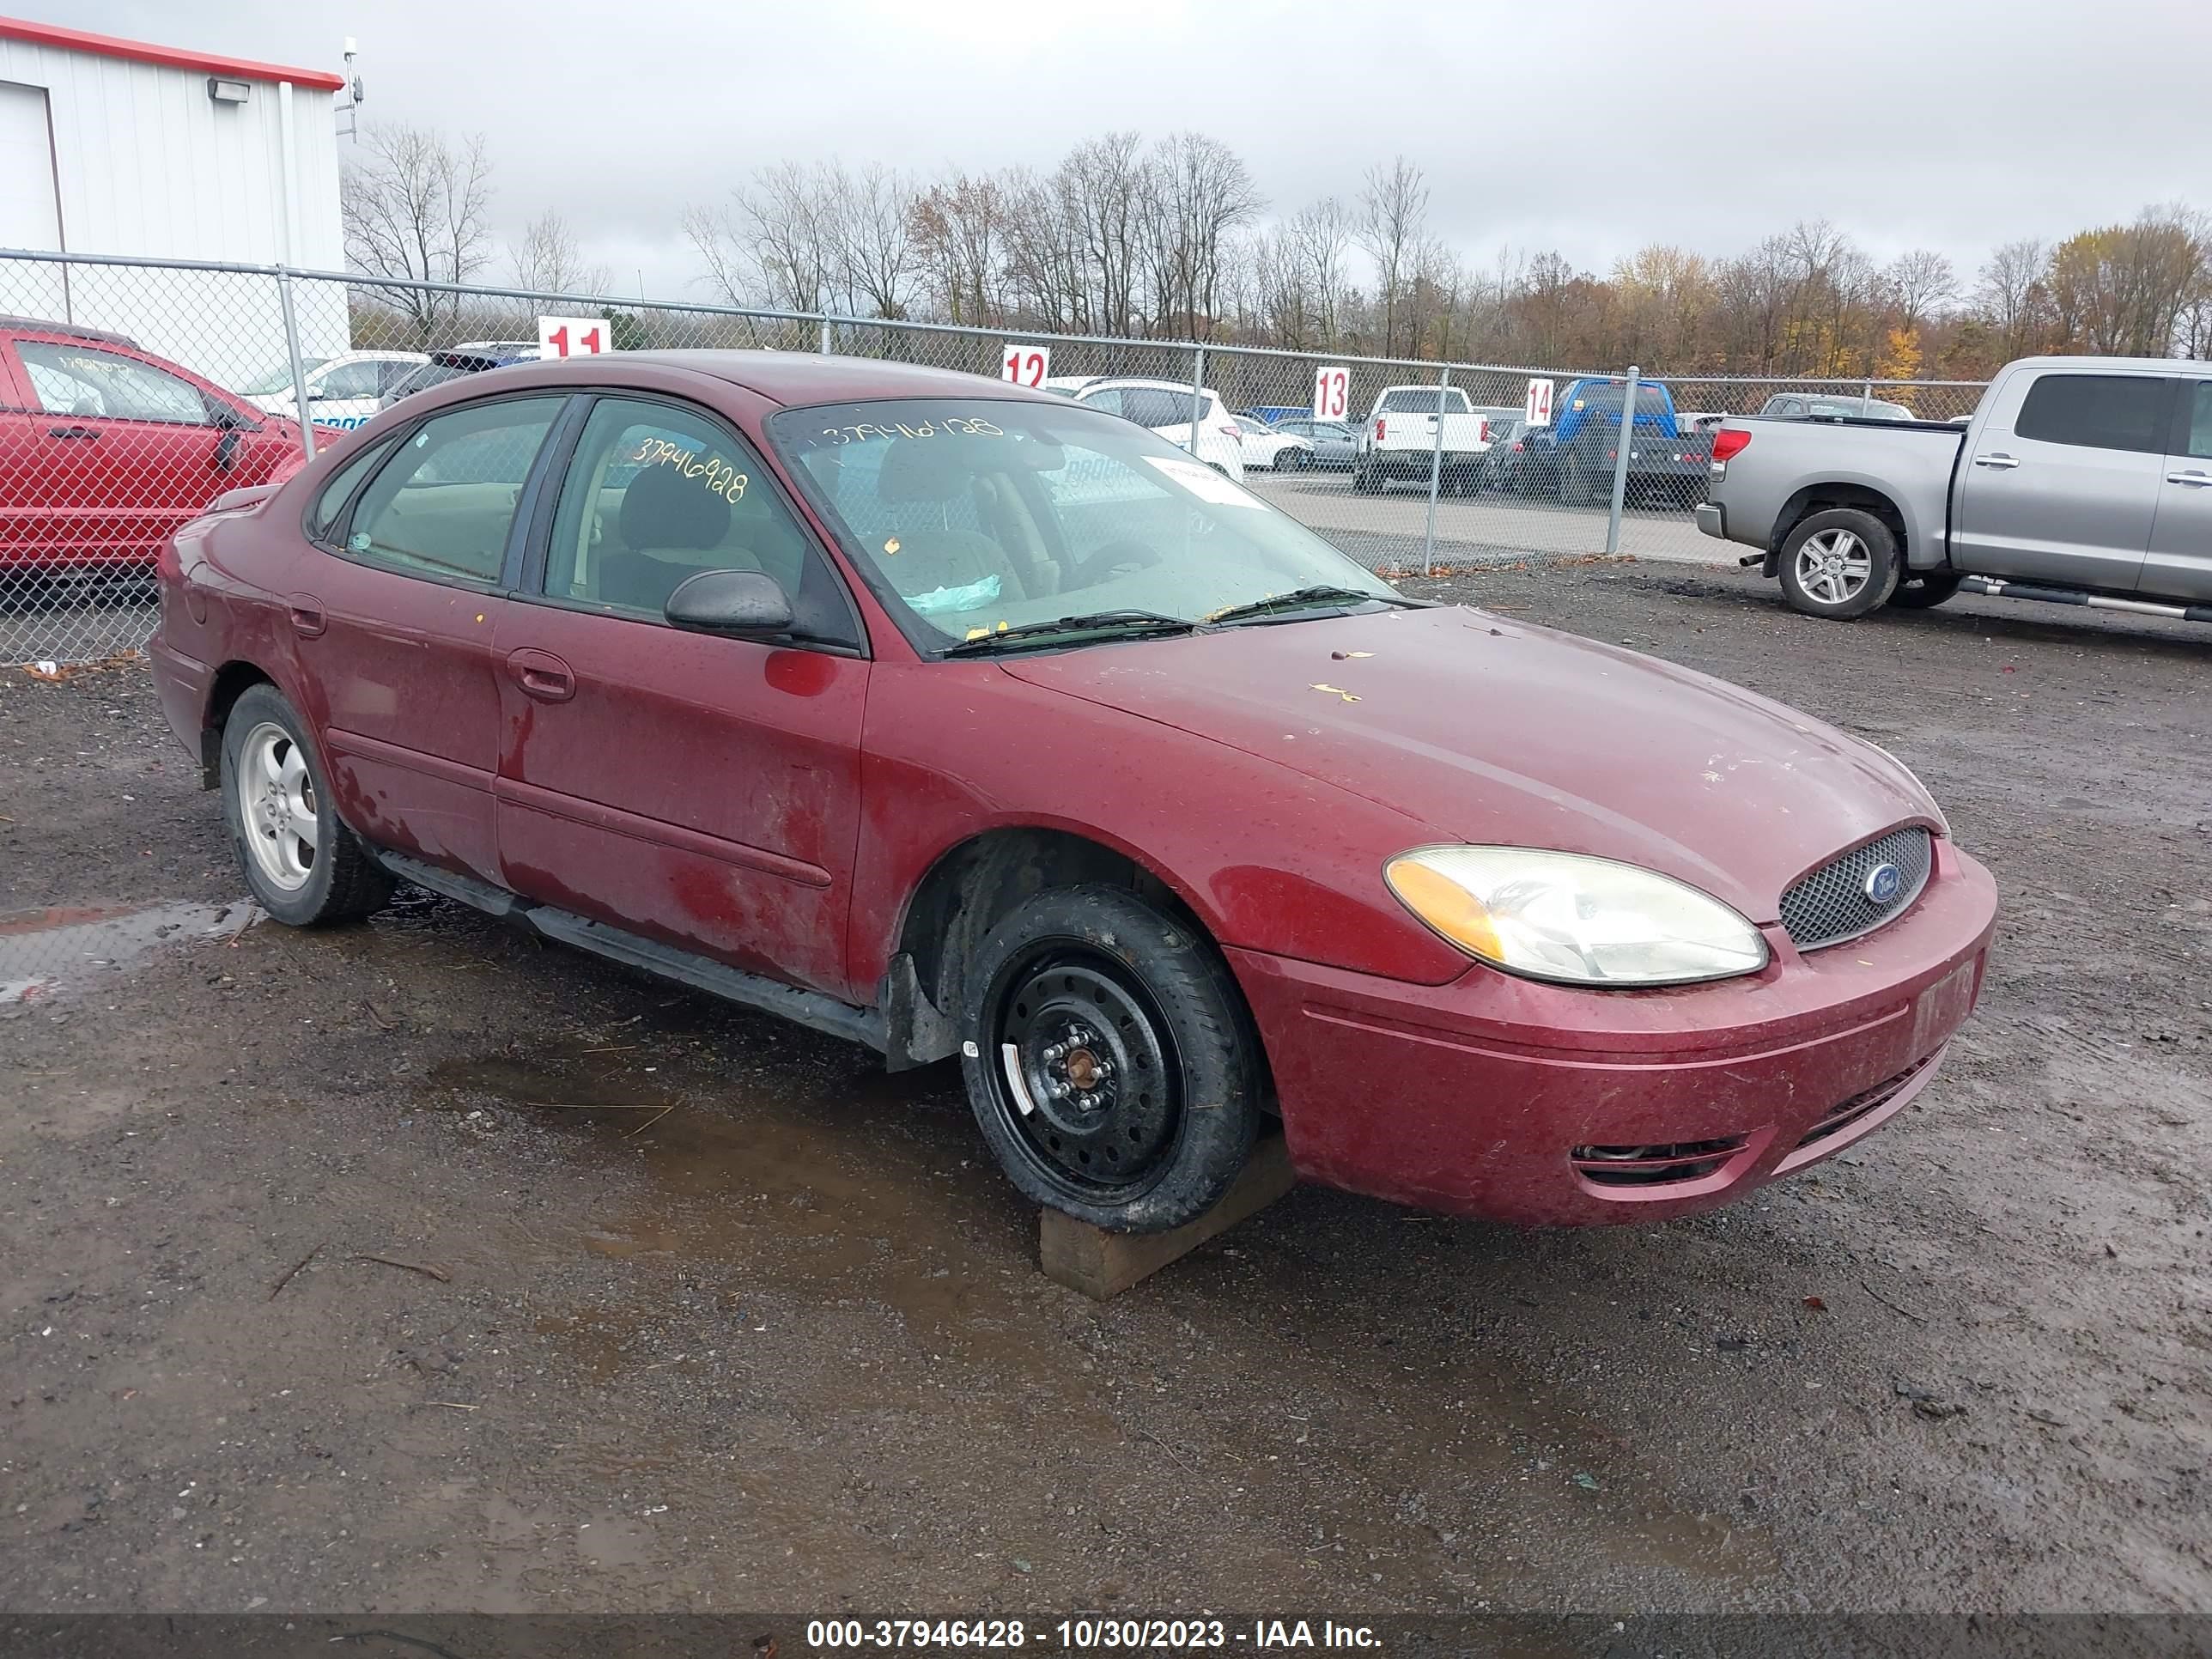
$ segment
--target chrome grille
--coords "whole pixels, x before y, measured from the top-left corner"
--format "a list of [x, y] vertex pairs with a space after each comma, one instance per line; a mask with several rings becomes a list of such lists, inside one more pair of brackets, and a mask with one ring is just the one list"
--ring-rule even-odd
[[[1801, 951], [1855, 939], [1884, 924], [1911, 905], [1925, 884], [1932, 862], [1932, 836], [1927, 829], [1915, 826], [1897, 830], [1835, 860], [1803, 878], [1782, 895], [1779, 919]], [[1899, 878], [1893, 894], [1886, 901], [1877, 901], [1869, 894], [1869, 878], [1884, 865], [1894, 866]]]

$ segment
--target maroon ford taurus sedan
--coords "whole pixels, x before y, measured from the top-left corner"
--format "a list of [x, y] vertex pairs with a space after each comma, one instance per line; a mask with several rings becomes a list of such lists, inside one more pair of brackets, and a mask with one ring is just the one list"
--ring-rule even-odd
[[179, 533], [165, 555], [156, 666], [167, 714], [220, 793], [254, 896], [281, 921], [308, 926], [362, 916], [406, 879], [579, 946], [872, 1045], [896, 1068], [958, 1055], [982, 1134], [1017, 1187], [1037, 1201], [1117, 1229], [1172, 1227], [1217, 1200], [1273, 1115], [1304, 1177], [1392, 1200], [1531, 1224], [1668, 1217], [1714, 1206], [1851, 1145], [1924, 1088], [1978, 994], [1995, 893], [1915, 777], [1883, 751], [1754, 695], [1656, 660], [1469, 610], [1411, 601], [1243, 489], [1129, 422], [961, 374], [793, 354], [640, 353], [492, 371], [418, 396], [349, 435], [280, 488], [247, 492]]

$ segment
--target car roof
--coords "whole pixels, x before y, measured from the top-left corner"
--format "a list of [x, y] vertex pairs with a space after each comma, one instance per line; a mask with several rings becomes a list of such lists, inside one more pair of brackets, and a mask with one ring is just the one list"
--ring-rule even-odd
[[[1041, 402], [1066, 409], [1065, 398], [971, 373], [861, 357], [768, 350], [679, 349], [623, 353], [624, 360], [682, 369], [725, 380], [787, 406], [906, 398], [966, 397]], [[570, 358], [566, 364], [575, 368], [580, 360]]]
[[[785, 406], [915, 398], [1026, 401], [1064, 410], [1069, 406], [1065, 398], [1012, 385], [982, 374], [850, 356], [754, 349], [678, 349], [619, 352], [600, 356], [548, 359], [536, 357], [533, 345], [532, 358], [500, 366], [509, 385], [577, 386], [623, 383], [626, 370], [641, 368], [678, 371], [719, 380]], [[459, 401], [468, 396], [456, 380], [453, 398], [439, 398], [445, 386], [425, 390], [436, 402]], [[489, 355], [456, 350], [432, 354], [434, 358]]]
[[[1132, 387], [1188, 393], [1191, 389], [1191, 382], [1132, 375], [1128, 376], [1100, 376], [1088, 382], [1083, 389], [1087, 390], [1107, 386]], [[1218, 394], [1210, 386], [1203, 389], [1206, 396], [1218, 398]]]
[[96, 329], [69, 323], [12, 315], [0, 315], [0, 330], [34, 332], [138, 348], [134, 338], [121, 332]]
[[2018, 359], [2008, 367], [2019, 368], [2045, 368], [2149, 370], [2169, 374], [2188, 371], [2202, 372], [2203, 365], [2193, 361], [2167, 358], [2053, 355]]

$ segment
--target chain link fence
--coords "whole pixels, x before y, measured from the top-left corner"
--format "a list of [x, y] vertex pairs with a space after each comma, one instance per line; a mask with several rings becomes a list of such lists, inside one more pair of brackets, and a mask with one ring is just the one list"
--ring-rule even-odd
[[[1610, 553], [1708, 562], [1723, 555], [1694, 529], [1715, 426], [1730, 414], [1860, 412], [1948, 421], [1972, 413], [1982, 385], [1638, 376], [1625, 462], [1620, 441], [1629, 366], [1581, 370], [1331, 356], [1212, 343], [1066, 336], [288, 272], [264, 267], [0, 253], [0, 664], [51, 678], [139, 650], [153, 625], [154, 566], [166, 538], [228, 491], [281, 479], [305, 452], [432, 383], [540, 356], [540, 318], [576, 319], [574, 349], [754, 349], [854, 354], [1037, 383], [1159, 430], [1372, 568], [1388, 571], [1537, 555]], [[1528, 423], [1532, 383], [1549, 396], [1549, 420]]]

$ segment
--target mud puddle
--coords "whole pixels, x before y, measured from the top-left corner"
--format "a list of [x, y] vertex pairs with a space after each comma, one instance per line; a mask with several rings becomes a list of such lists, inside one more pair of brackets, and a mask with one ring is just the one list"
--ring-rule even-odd
[[[1198, 1483], [1223, 1504], [1282, 1502], [1327, 1525], [1314, 1549], [1375, 1559], [1418, 1550], [1438, 1580], [1504, 1595], [1531, 1550], [1735, 1585], [1772, 1569], [1764, 1533], [1676, 1504], [1618, 1434], [1559, 1401], [1520, 1365], [1472, 1343], [1443, 1359], [1410, 1350], [1348, 1304], [1318, 1345], [1292, 1319], [1252, 1316], [1260, 1285], [1295, 1267], [1297, 1231], [1336, 1200], [1304, 1194], [1225, 1241], [1231, 1260], [1199, 1262], [1155, 1293], [1227, 1319], [1233, 1335], [1206, 1343], [1178, 1325], [1139, 1334], [1154, 1316], [1141, 1298], [1097, 1308], [1045, 1282], [1035, 1270], [1034, 1211], [1013, 1200], [981, 1151], [953, 1070], [890, 1077], [862, 1060], [797, 1087], [788, 1068], [768, 1079], [728, 1076], [644, 1042], [611, 1053], [580, 1048], [448, 1060], [434, 1067], [417, 1095], [430, 1109], [553, 1133], [592, 1164], [632, 1159], [641, 1181], [564, 1239], [532, 1238], [518, 1248], [621, 1264], [610, 1296], [539, 1315], [532, 1328], [564, 1350], [590, 1383], [625, 1393], [672, 1373], [714, 1389], [760, 1386], [739, 1354], [782, 1352], [791, 1328], [863, 1334], [805, 1398], [855, 1413], [941, 1413], [951, 1374], [971, 1432], [1027, 1443], [1061, 1440]], [[1222, 1371], [1277, 1380], [1259, 1395], [1217, 1401], [1209, 1380]], [[1097, 1474], [1078, 1461], [1054, 1473], [1064, 1498], [1091, 1491]], [[1486, 1235], [1468, 1229], [1442, 1252], [1479, 1269]], [[1515, 1528], [1496, 1530], [1474, 1494], [1518, 1505]], [[713, 1298], [678, 1314], [670, 1288], [688, 1284]], [[1447, 1381], [1458, 1402], [1449, 1413], [1427, 1409], [1424, 1394]], [[1182, 1448], [1212, 1447], [1202, 1472]], [[884, 1346], [882, 1313], [904, 1334]]]
[[220, 904], [177, 902], [150, 906], [109, 905], [55, 907], [0, 913], [0, 1006], [26, 1002], [80, 986], [101, 973], [136, 965], [161, 946], [234, 934], [255, 921], [258, 911], [247, 901]]
[[579, 1154], [635, 1160], [647, 1181], [636, 1200], [583, 1231], [575, 1246], [594, 1256], [643, 1264], [743, 1266], [748, 1283], [814, 1295], [854, 1295], [891, 1306], [919, 1341], [963, 1346], [991, 1326], [1007, 1246], [1024, 1219], [996, 1189], [997, 1175], [982, 1160], [954, 1073], [924, 1073], [920, 1082], [891, 1078], [861, 1063], [807, 1092], [711, 1074], [696, 1066], [615, 1065], [583, 1049], [449, 1061], [434, 1066], [421, 1092], [427, 1103], [467, 1113], [506, 1114], [563, 1137]]

